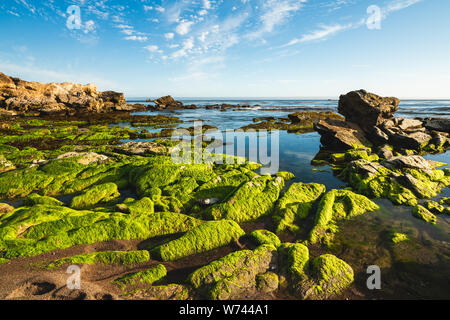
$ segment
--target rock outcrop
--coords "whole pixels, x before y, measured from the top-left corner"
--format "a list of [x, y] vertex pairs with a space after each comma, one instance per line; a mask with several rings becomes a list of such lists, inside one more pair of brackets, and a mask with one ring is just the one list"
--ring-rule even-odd
[[356, 123], [363, 128], [370, 128], [381, 124], [387, 120], [393, 118], [395, 112], [397, 111], [400, 101], [399, 99], [391, 97], [385, 98], [372, 93], [368, 93], [366, 90], [351, 91], [345, 95], [341, 95], [338, 107], [338, 112], [345, 116], [347, 121]]
[[0, 108], [1, 114], [7, 115], [28, 114], [35, 115], [56, 114], [71, 115], [79, 113], [100, 113], [125, 109], [127, 105], [123, 93], [111, 91], [99, 92], [94, 84], [89, 84], [85, 85], [70, 83], [44, 83], [25, 81], [18, 78], [10, 77], [0, 72]]
[[198, 108], [194, 105], [186, 105], [186, 106], [180, 101], [176, 101], [172, 96], [168, 95], [157, 99], [152, 101], [153, 100], [147, 100], [147, 102], [153, 102], [156, 104], [153, 107], [154, 110], [171, 110], [190, 109], [194, 109]]
[[329, 119], [321, 120], [315, 123], [314, 128], [322, 137], [321, 142], [327, 149], [336, 150], [352, 149], [356, 146], [377, 147], [389, 145], [400, 151], [409, 150], [444, 151], [449, 145], [450, 119], [442, 118], [436, 119], [430, 118], [424, 119], [394, 118], [394, 113], [398, 110], [399, 99], [391, 97], [382, 97], [362, 90], [350, 92], [340, 97], [338, 108], [339, 113], [345, 116], [345, 121], [341, 121]]

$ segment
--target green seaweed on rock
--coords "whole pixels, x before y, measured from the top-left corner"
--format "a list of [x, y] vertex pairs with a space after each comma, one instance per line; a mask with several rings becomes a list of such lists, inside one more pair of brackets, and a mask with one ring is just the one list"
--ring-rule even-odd
[[236, 222], [228, 220], [222, 220], [218, 221], [208, 221], [189, 231], [180, 238], [157, 247], [151, 250], [152, 257], [155, 257], [164, 261], [173, 261], [195, 254], [215, 249], [229, 244], [235, 241], [245, 234], [245, 233]]

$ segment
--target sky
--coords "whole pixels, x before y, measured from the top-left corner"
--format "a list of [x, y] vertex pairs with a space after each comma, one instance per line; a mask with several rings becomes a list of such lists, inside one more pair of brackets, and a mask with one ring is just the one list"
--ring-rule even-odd
[[101, 90], [113, 90], [125, 93], [126, 97], [154, 97], [170, 94], [176, 97], [222, 97], [335, 98], [352, 90], [364, 89], [387, 97], [450, 99], [450, 1], [446, 0], [180, 0], [133, 0], [129, 1], [109, 0], [0, 0], [0, 72], [31, 81], [93, 83]]

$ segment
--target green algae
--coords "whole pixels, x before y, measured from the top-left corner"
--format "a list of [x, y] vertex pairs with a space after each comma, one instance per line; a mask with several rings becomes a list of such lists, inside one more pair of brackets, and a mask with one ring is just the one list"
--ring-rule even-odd
[[435, 215], [433, 214], [428, 210], [422, 206], [421, 205], [417, 205], [413, 210], [413, 216], [424, 221], [428, 223], [435, 224], [436, 224], [437, 219]]
[[253, 179], [245, 183], [238, 188], [232, 196], [228, 198], [225, 202], [211, 206], [205, 212], [205, 218], [218, 220], [223, 219], [229, 219], [240, 223], [255, 220], [270, 213], [273, 208], [275, 202], [278, 198], [280, 193], [284, 186], [284, 181], [282, 177], [260, 176]]
[[146, 270], [125, 275], [120, 277], [112, 282], [119, 286], [123, 289], [130, 285], [134, 285], [138, 283], [152, 284], [161, 280], [167, 275], [167, 269], [161, 264]]
[[309, 271], [309, 252], [308, 248], [304, 245], [299, 243], [284, 243], [280, 246], [279, 250], [283, 259], [284, 266], [288, 266], [287, 273], [297, 281], [305, 280]]
[[228, 220], [221, 220], [219, 221], [208, 221], [189, 231], [178, 239], [169, 242], [155, 248], [151, 251], [152, 257], [156, 257], [164, 261], [171, 261], [176, 260], [195, 254], [215, 249], [229, 244], [235, 241], [245, 233], [236, 222]]
[[278, 247], [281, 245], [281, 241], [278, 237], [278, 236], [271, 232], [267, 230], [255, 230], [249, 234], [249, 238], [253, 240], [257, 245], [270, 244], [276, 247]]
[[[256, 277], [260, 274], [266, 273], [270, 267], [273, 260], [276, 255], [276, 248], [271, 245], [263, 245], [252, 251], [248, 250], [237, 253], [233, 253], [202, 268], [193, 273], [192, 277], [202, 284], [206, 290], [206, 295], [209, 299], [216, 300], [225, 300], [234, 299], [241, 296], [243, 292], [255, 291], [257, 285], [257, 281]], [[212, 277], [204, 271], [213, 273]]]
[[33, 256], [57, 249], [63, 249], [82, 244], [90, 244], [112, 240], [121, 240], [146, 239], [160, 236], [185, 232], [201, 224], [201, 220], [177, 213], [162, 213], [144, 214], [136, 216], [120, 213], [115, 213], [84, 211], [80, 211], [58, 206], [37, 205], [30, 208], [23, 207], [6, 217], [2, 217], [0, 228], [0, 248], [4, 250], [0, 253], [0, 257], [9, 258]]
[[308, 184], [300, 183], [294, 183], [289, 188], [277, 202], [274, 209], [273, 218], [277, 234], [287, 230], [294, 232], [299, 232], [299, 220], [307, 218], [315, 201], [325, 192], [325, 186], [320, 184], [312, 183]]
[[82, 194], [73, 198], [71, 203], [71, 207], [75, 209], [83, 209], [91, 207], [99, 203], [106, 202], [116, 199], [120, 196], [117, 185], [114, 183], [104, 183], [106, 184], [97, 185], [92, 187], [88, 189]]
[[33, 193], [29, 195], [23, 200], [23, 205], [26, 206], [32, 206], [40, 204], [43, 205], [47, 205], [62, 206], [64, 203], [52, 197], [45, 196], [41, 196], [37, 193]]
[[47, 265], [47, 268], [51, 269], [53, 268], [57, 268], [65, 264], [85, 264], [90, 265], [97, 264], [112, 265], [116, 264], [123, 265], [133, 265], [142, 263], [146, 262], [150, 260], [150, 255], [148, 251], [144, 250], [140, 250], [138, 251], [117, 251], [97, 252], [59, 259]]
[[309, 236], [309, 242], [313, 244], [321, 241], [322, 243], [329, 244], [334, 235], [338, 230], [336, 223], [337, 221], [349, 219], [361, 215], [365, 213], [379, 209], [378, 205], [377, 205], [365, 196], [354, 193], [348, 190], [331, 190], [324, 195], [320, 201], [316, 214], [314, 224]]
[[317, 283], [312, 289], [317, 297], [323, 298], [327, 298], [334, 295], [337, 295], [349, 286], [354, 280], [354, 273], [352, 268], [347, 263], [331, 254], [326, 254], [320, 256], [312, 261], [311, 265], [312, 271], [315, 275]]
[[405, 234], [396, 232], [392, 232], [391, 235], [391, 240], [393, 244], [397, 244], [398, 243], [409, 240], [409, 237]]
[[274, 291], [278, 289], [279, 285], [279, 278], [277, 274], [273, 272], [267, 272], [263, 274], [261, 274], [256, 276], [256, 289], [265, 293], [269, 293]]
[[143, 198], [139, 200], [130, 199], [129, 201], [125, 201], [123, 204], [119, 204], [115, 207], [120, 210], [119, 211], [133, 215], [147, 214], [151, 214], [155, 212], [154, 207], [154, 203], [150, 198], [146, 197]]

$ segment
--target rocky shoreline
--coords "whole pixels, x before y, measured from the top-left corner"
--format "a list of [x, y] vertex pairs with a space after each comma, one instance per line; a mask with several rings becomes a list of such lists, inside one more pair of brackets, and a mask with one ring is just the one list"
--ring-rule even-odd
[[[449, 149], [448, 122], [444, 119], [403, 119], [394, 117], [399, 101], [395, 98], [383, 98], [360, 90], [341, 96], [338, 110], [343, 116], [332, 113], [294, 113], [283, 119], [267, 118], [257, 119], [243, 129], [276, 129], [299, 133], [316, 131], [322, 135], [323, 148], [312, 162], [317, 165], [330, 165], [337, 177], [348, 183], [348, 188], [327, 190], [323, 184], [290, 182], [295, 176], [288, 172], [260, 176], [255, 171], [262, 165], [246, 162], [239, 164], [174, 164], [169, 151], [178, 144], [167, 139], [182, 122], [176, 117], [131, 115], [130, 111], [145, 110], [149, 107], [127, 105], [121, 93], [98, 92], [93, 85], [43, 84], [27, 82], [0, 74], [0, 298], [5, 299], [289, 299], [357, 299], [373, 297], [362, 285], [365, 264], [351, 264], [340, 256], [348, 256], [346, 248], [363, 245], [364, 241], [352, 243], [345, 230], [349, 225], [363, 221], [382, 209], [376, 199], [383, 198], [409, 209], [409, 214], [432, 226], [437, 223], [437, 216], [449, 215], [449, 198], [431, 199], [450, 184], [450, 169], [440, 169], [443, 164], [423, 159], [422, 154], [444, 152]], [[445, 248], [446, 244], [430, 240], [431, 247], [420, 247], [416, 236], [405, 231], [392, 229], [381, 241], [395, 263], [427, 258], [434, 263], [448, 263], [448, 258], [440, 256], [436, 248]], [[65, 287], [66, 267], [79, 264], [86, 276], [82, 290], [70, 291]], [[194, 109], [167, 96], [153, 101], [152, 110]], [[235, 107], [223, 105], [208, 107], [224, 109]], [[128, 125], [159, 130], [132, 129]]]

